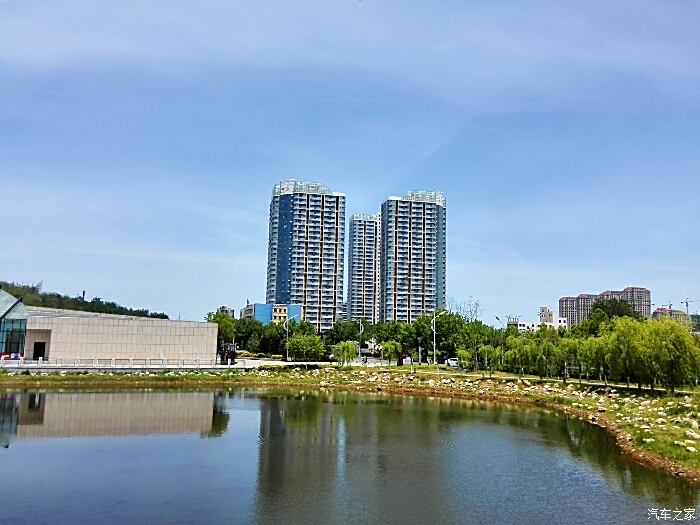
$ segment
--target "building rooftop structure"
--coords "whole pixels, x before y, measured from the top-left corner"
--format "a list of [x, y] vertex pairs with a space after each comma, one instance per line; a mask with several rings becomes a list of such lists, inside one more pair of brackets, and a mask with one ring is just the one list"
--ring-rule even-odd
[[337, 196], [345, 196], [345, 193], [334, 192], [330, 191], [327, 187], [320, 183], [299, 181], [292, 179], [287, 179], [276, 184], [273, 188], [273, 197], [283, 195], [298, 193], [302, 193]]
[[385, 200], [397, 200], [419, 202], [433, 203], [443, 207], [446, 207], [446, 199], [444, 193], [440, 191], [410, 191], [400, 197], [398, 196], [390, 196]]
[[20, 299], [16, 298], [10, 294], [3, 290], [0, 290], [0, 319], [17, 320], [27, 319], [27, 309]]
[[133, 320], [159, 322], [176, 323], [192, 323], [193, 321], [174, 319], [165, 319], [153, 317], [106, 313], [60, 309], [32, 306], [26, 307], [27, 317], [32, 318], [38, 318], [42, 317], [53, 318], [65, 318], [92, 319], [96, 318], [107, 319], [112, 319]]

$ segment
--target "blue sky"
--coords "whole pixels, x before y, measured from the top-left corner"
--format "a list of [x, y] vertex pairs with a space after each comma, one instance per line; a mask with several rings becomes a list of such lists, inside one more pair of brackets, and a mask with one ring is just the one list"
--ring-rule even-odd
[[196, 320], [222, 303], [239, 307], [247, 300], [264, 301], [268, 208], [272, 185], [285, 178], [318, 181], [347, 194], [348, 213], [375, 213], [385, 197], [416, 189], [441, 189], [448, 198], [448, 296], [456, 300], [477, 297], [485, 308], [484, 320], [511, 313], [533, 318], [539, 305], [555, 306], [559, 296], [636, 285], [650, 287], [655, 304], [700, 298], [698, 195], [700, 187], [700, 7], [696, 2], [438, 2], [366, 0], [283, 2], [186, 1], [0, 0], [0, 181], [4, 226], [0, 251], [0, 279], [44, 282], [46, 289], [97, 296]]

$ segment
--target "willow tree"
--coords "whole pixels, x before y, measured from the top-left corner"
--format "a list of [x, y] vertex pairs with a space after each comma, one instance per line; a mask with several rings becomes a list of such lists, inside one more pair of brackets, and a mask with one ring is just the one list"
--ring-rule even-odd
[[335, 345], [334, 349], [336, 357], [341, 366], [345, 366], [350, 364], [358, 355], [358, 346], [355, 342], [351, 341], [343, 341]]

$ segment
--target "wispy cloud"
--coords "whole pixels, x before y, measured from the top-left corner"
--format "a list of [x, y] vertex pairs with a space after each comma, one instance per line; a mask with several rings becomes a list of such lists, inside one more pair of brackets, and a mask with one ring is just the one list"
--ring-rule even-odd
[[658, 89], [673, 88], [676, 82], [696, 84], [700, 78], [693, 51], [699, 40], [694, 31], [700, 18], [700, 11], [693, 3], [667, 10], [657, 4], [607, 3], [604, 9], [589, 4], [553, 6], [551, 2], [520, 4], [467, 4], [452, 1], [438, 6], [421, 2], [313, 2], [295, 3], [275, 1], [261, 3], [204, 1], [196, 4], [180, 1], [94, 3], [84, 0], [70, 3], [30, 1], [2, 5], [0, 61], [6, 67], [50, 68], [102, 67], [107, 61], [117, 67], [142, 67], [162, 74], [191, 75], [208, 68], [243, 67], [284, 70], [305, 68], [348, 69], [410, 83], [467, 103], [475, 95], [513, 94], [514, 90], [565, 95], [612, 75], [624, 75], [655, 84]]

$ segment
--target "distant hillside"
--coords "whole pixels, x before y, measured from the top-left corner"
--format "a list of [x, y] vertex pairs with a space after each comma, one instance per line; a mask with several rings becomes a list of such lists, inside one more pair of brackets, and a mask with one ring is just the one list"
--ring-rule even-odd
[[110, 301], [104, 301], [96, 296], [87, 302], [82, 296], [71, 297], [53, 292], [42, 292], [42, 283], [34, 284], [28, 284], [0, 281], [0, 288], [14, 296], [21, 299], [25, 305], [101, 313], [168, 319], [166, 313], [151, 312], [147, 309], [131, 309]]

